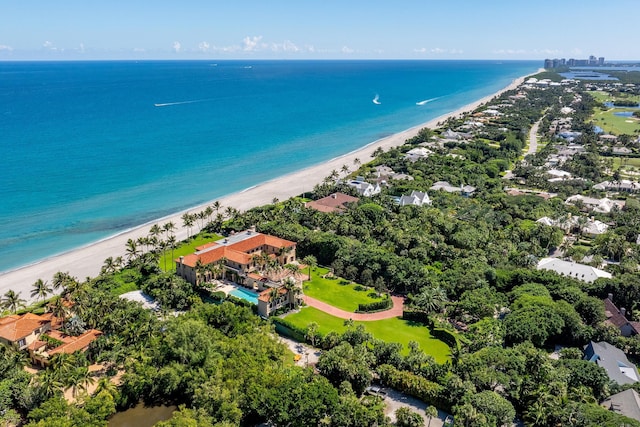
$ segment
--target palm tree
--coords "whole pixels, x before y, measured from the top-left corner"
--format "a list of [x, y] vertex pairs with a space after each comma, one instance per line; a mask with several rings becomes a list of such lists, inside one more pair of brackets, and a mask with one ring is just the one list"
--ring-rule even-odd
[[115, 265], [115, 261], [113, 257], [108, 257], [104, 262], [101, 271], [104, 274], [109, 274], [114, 273], [117, 269]]
[[317, 265], [317, 260], [315, 256], [311, 255], [308, 255], [303, 258], [302, 262], [308, 266], [309, 268], [309, 280], [311, 280], [312, 269], [316, 267]]
[[63, 289], [65, 288], [68, 282], [77, 280], [76, 279], [76, 278], [72, 276], [67, 272], [58, 272], [54, 274], [52, 284], [54, 290]]
[[94, 393], [97, 395], [103, 391], [109, 393], [112, 397], [116, 396], [118, 392], [117, 387], [113, 383], [110, 378], [102, 377], [98, 382]]
[[161, 228], [158, 224], [155, 224], [151, 227], [149, 232], [150, 236], [158, 238], [162, 233], [162, 229]]
[[425, 414], [428, 418], [429, 422], [427, 427], [430, 427], [431, 419], [438, 416], [438, 409], [433, 406], [429, 405], [425, 410]]
[[51, 313], [56, 317], [60, 318], [64, 320], [66, 318], [67, 314], [67, 310], [64, 304], [64, 301], [62, 297], [58, 296], [54, 298], [54, 299], [50, 304], [51, 309]]
[[438, 287], [425, 287], [419, 294], [414, 297], [413, 304], [422, 310], [428, 313], [439, 311], [443, 306], [447, 299], [446, 295], [442, 289]]
[[87, 367], [84, 366], [76, 368], [73, 376], [77, 379], [77, 386], [73, 387], [75, 392], [75, 387], [77, 387], [81, 390], [86, 392], [90, 386], [95, 383], [95, 379], [92, 374]]
[[186, 227], [188, 232], [187, 239], [191, 239], [190, 238], [191, 229], [194, 223], [195, 219], [191, 213], [185, 212], [182, 216], [183, 226]]
[[[176, 246], [177, 241], [175, 235], [170, 235], [166, 242], [166, 243], [171, 252], [171, 260], [175, 259], [174, 258], [173, 254]], [[166, 256], [165, 259], [166, 261]], [[165, 269], [166, 271], [166, 266]]]
[[15, 313], [19, 308], [25, 307], [26, 301], [20, 297], [20, 293], [16, 294], [14, 290], [8, 290], [4, 295], [1, 301], [1, 305], [3, 309], [8, 309], [11, 313]]
[[348, 165], [346, 164], [344, 164], [341, 169], [341, 170], [345, 175], [345, 176], [349, 174], [350, 170]]
[[57, 393], [62, 389], [63, 385], [55, 371], [51, 369], [47, 369], [37, 374], [36, 381], [40, 389], [47, 397], [53, 396]]
[[42, 279], [38, 279], [32, 286], [32, 290], [30, 294], [31, 297], [38, 297], [36, 298], [44, 300], [49, 293], [53, 292], [52, 287], [48, 286], [48, 281], [43, 281]]
[[138, 258], [140, 251], [137, 244], [135, 240], [129, 238], [126, 244], [126, 256], [129, 262], [131, 262]]
[[165, 232], [168, 237], [170, 235], [168, 234], [173, 234], [173, 233], [176, 229], [176, 227], [174, 223], [170, 221], [166, 223], [165, 223], [163, 227], [163, 229]]

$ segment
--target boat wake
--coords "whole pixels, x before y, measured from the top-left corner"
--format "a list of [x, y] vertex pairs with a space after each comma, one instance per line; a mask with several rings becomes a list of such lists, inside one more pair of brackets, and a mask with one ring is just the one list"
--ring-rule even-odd
[[382, 103], [379, 100], [379, 96], [377, 93], [372, 101], [374, 104], [379, 105]]
[[435, 100], [439, 99], [439, 97], [435, 97], [437, 98], [433, 98], [417, 102], [416, 101], [416, 105], [420, 105], [418, 106], [424, 105]]
[[155, 103], [154, 106], [157, 107], [162, 107], [178, 105], [196, 103], [205, 101], [207, 100], [189, 100], [187, 101], [182, 101], [166, 103]]

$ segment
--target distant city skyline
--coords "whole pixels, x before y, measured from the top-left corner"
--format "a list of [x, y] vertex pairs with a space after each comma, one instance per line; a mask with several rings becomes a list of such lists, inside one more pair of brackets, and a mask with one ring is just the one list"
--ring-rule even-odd
[[640, 3], [636, 0], [617, 0], [614, 8], [606, 7], [601, 1], [563, 2], [544, 0], [533, 3], [516, 0], [426, 2], [422, 0], [409, 0], [394, 3], [381, 0], [343, 2], [334, 0], [296, 2], [281, 0], [268, 1], [248, 0], [240, 3], [190, 0], [178, 3], [161, 0], [154, 2], [132, 2], [120, 0], [93, 2], [67, 0], [63, 2], [11, 2], [3, 5], [0, 21], [0, 60], [165, 59], [490, 59], [504, 60], [559, 58], [586, 58], [590, 55], [603, 56], [609, 61], [624, 60], [640, 60], [640, 45], [633, 42], [631, 33], [640, 14]]

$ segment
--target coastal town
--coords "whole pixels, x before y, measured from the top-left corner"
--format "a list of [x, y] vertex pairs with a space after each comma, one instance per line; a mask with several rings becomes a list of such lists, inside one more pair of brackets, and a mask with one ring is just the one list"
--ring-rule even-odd
[[542, 70], [468, 110], [441, 119], [408, 135], [400, 144], [375, 147], [370, 158], [358, 154], [340, 167], [324, 170], [324, 179], [305, 192], [245, 209], [217, 202], [181, 215], [179, 224], [170, 221], [146, 227], [140, 236], [103, 261], [99, 274], [84, 279], [65, 269], [29, 284], [29, 294], [11, 289], [2, 296], [0, 418], [5, 425], [104, 425], [115, 412], [144, 405], [152, 418], [154, 408], [170, 409], [168, 418], [158, 419], [159, 426], [313, 425], [340, 426], [559, 426], [640, 426], [640, 306], [640, 72], [611, 72], [611, 80], [589, 80], [563, 76], [552, 61]]

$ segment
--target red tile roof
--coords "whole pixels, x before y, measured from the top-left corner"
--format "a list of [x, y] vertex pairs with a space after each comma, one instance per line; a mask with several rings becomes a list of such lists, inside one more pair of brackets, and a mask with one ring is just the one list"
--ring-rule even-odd
[[284, 248], [295, 247], [296, 243], [291, 241], [268, 235], [257, 233], [255, 235], [232, 244], [226, 245], [222, 245], [215, 243], [207, 244], [199, 247], [207, 250], [199, 254], [191, 254], [184, 257], [183, 262], [186, 266], [195, 267], [198, 259], [205, 265], [219, 261], [223, 258], [236, 263], [244, 265], [248, 265], [251, 261], [251, 256], [248, 252], [264, 245], [277, 248]]
[[617, 327], [617, 328], [621, 328], [628, 324], [634, 329], [636, 334], [640, 332], [639, 326], [640, 326], [639, 322], [629, 322], [627, 318], [626, 318], [609, 298], [604, 299], [606, 322]]
[[[268, 302], [270, 301], [272, 289], [268, 289], [263, 291], [259, 294], [258, 301]], [[278, 288], [278, 296], [283, 295], [287, 293], [287, 290], [284, 288]]]
[[1, 337], [11, 342], [15, 342], [33, 333], [34, 331], [51, 322], [50, 320], [38, 315], [30, 313], [27, 313], [23, 315], [12, 315], [0, 319], [0, 337]]
[[77, 351], [82, 351], [86, 350], [89, 345], [103, 333], [98, 330], [92, 329], [87, 331], [81, 335], [77, 337], [65, 337], [65, 341], [69, 341], [62, 344], [61, 346], [57, 347], [49, 352], [50, 356], [61, 353], [71, 354]]
[[317, 210], [321, 212], [338, 212], [342, 211], [346, 208], [345, 203], [355, 203], [359, 201], [358, 197], [354, 197], [343, 193], [335, 193], [326, 197], [313, 201], [307, 203], [306, 206], [313, 209]]

